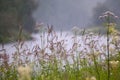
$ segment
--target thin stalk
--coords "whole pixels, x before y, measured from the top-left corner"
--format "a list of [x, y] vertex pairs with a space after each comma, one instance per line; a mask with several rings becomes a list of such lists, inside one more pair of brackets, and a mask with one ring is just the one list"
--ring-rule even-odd
[[110, 80], [110, 66], [109, 62], [110, 58], [109, 49], [109, 33], [110, 21], [110, 17], [108, 15], [107, 22], [108, 20], [107, 29], [107, 59], [108, 57], [107, 64], [108, 68], [107, 73], [108, 71], [108, 79], [106, 80]]
[[79, 58], [77, 56], [76, 68], [74, 69], [78, 70], [76, 72], [76, 80], [78, 80], [79, 72]]
[[96, 71], [98, 78], [98, 80], [100, 80], [100, 75], [97, 63], [94, 53], [93, 55], [94, 63]]
[[22, 26], [19, 26], [19, 31], [18, 36], [17, 40], [18, 38], [18, 40], [19, 45], [22, 39]]

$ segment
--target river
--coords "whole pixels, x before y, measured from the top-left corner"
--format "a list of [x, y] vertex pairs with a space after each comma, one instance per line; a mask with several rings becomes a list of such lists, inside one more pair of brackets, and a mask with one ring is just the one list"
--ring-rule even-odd
[[[38, 45], [40, 45], [38, 46], [42, 48], [44, 44], [44, 47], [47, 43], [45, 42], [47, 42], [47, 38], [48, 34], [43, 34], [45, 35], [41, 34], [36, 33], [38, 34], [33, 33], [31, 36], [33, 37], [33, 40], [25, 41], [24, 40], [24, 44], [23, 47], [26, 48], [32, 49], [34, 46]], [[66, 45], [66, 48], [70, 48], [73, 44], [73, 42], [74, 40], [72, 39], [76, 37], [70, 32], [64, 32], [60, 33], [62, 32], [57, 32], [58, 33], [55, 33], [56, 38], [57, 36], [57, 40], [55, 41], [60, 41], [64, 40]], [[0, 50], [5, 49], [7, 53], [12, 53], [16, 50], [15, 45], [17, 45], [17, 42], [13, 42], [15, 43], [10, 43], [4, 44], [4, 48], [2, 48], [2, 44], [0, 44]], [[101, 36], [93, 36], [95, 37], [91, 37], [95, 40], [99, 40], [99, 43], [102, 44], [106, 43], [106, 38], [103, 36], [99, 37]], [[77, 41], [81, 44], [83, 44], [82, 38], [84, 37], [82, 36], [78, 36], [75, 38], [79, 39]], [[42, 40], [43, 39], [45, 40]]]
[[[47, 36], [49, 35], [46, 33], [45, 34], [41, 34], [41, 33], [39, 34], [38, 32], [36, 35], [35, 33], [31, 34], [32, 37], [33, 37], [33, 40], [29, 40], [29, 41], [24, 41], [23, 47], [25, 49], [25, 48], [32, 49], [34, 46], [39, 45], [39, 47], [41, 47], [42, 49], [43, 45], [45, 46], [47, 41]], [[15, 47], [18, 44], [17, 42], [13, 42], [13, 43], [6, 43], [6, 44], [4, 44], [4, 45], [0, 44], [0, 49], [2, 51], [3, 48], [6, 51], [6, 53], [8, 53], [10, 54], [16, 51], [16, 48]], [[67, 39], [73, 36], [70, 32], [63, 32], [61, 33], [61, 32], [57, 32], [56, 35], [58, 37], [58, 41], [60, 41], [60, 40], [68, 40], [65, 42], [70, 43], [68, 41], [71, 41]], [[44, 39], [43, 41], [42, 39]], [[41, 40], [42, 40], [42, 41]], [[42, 46], [41, 46], [42, 45]]]

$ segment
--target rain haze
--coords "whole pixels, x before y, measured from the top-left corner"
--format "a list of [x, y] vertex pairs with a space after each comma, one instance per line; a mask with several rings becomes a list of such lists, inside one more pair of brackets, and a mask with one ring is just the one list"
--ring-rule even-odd
[[93, 9], [97, 4], [98, 3], [102, 3], [106, 0], [39, 0], [39, 6], [37, 10], [35, 11], [33, 15], [36, 21], [37, 22], [41, 23], [41, 22], [45, 24], [53, 25], [55, 29], [59, 30], [63, 29], [64, 30], [70, 30], [73, 26], [77, 26], [81, 28], [85, 27], [89, 27], [91, 24], [92, 20], [91, 16], [92, 18], [92, 13]]

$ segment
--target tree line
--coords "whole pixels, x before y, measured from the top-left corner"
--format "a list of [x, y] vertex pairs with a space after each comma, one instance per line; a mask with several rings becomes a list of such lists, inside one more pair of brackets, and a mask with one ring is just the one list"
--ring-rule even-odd
[[37, 7], [38, 5], [36, 0], [0, 0], [0, 42], [2, 42], [8, 39], [9, 38], [17, 36], [16, 34], [17, 34], [20, 28], [20, 26], [21, 26], [23, 30], [27, 33], [28, 33], [32, 32], [35, 24], [35, 21], [33, 17], [32, 18], [32, 14]]

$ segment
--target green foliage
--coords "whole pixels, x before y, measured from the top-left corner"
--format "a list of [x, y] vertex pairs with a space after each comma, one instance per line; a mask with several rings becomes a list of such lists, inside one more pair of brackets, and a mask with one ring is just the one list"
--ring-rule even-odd
[[[3, 41], [7, 39], [6, 38], [14, 37], [15, 36], [15, 32], [16, 34], [19, 30], [19, 27], [22, 26], [24, 30], [24, 31], [28, 32], [32, 32], [35, 24], [35, 22], [32, 16], [33, 11], [37, 8], [37, 2], [34, 0], [11, 0], [13, 1], [9, 0], [0, 0], [0, 39], [0, 43], [2, 42], [1, 40], [3, 40]], [[7, 41], [9, 41], [8, 38]]]

